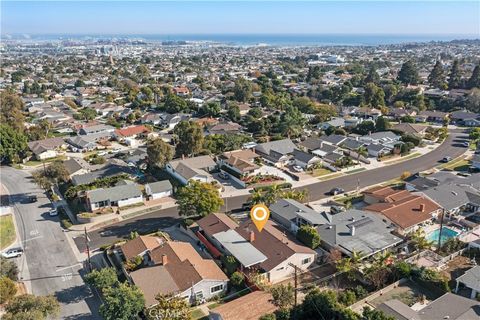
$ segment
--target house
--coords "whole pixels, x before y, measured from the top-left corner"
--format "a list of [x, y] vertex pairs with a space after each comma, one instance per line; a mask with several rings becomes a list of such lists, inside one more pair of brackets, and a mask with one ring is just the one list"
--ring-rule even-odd
[[272, 219], [276, 221], [286, 229], [294, 233], [296, 233], [299, 227], [303, 225], [307, 225], [315, 227], [329, 222], [328, 218], [326, 213], [320, 213], [293, 199], [279, 199], [269, 207]]
[[115, 129], [113, 126], [102, 124], [98, 124], [96, 125], [95, 125], [84, 127], [79, 130], [79, 134], [81, 135], [85, 135], [102, 134], [105, 136], [111, 136]]
[[478, 297], [476, 296], [480, 294], [480, 266], [475, 266], [468, 270], [462, 275], [456, 279], [455, 278], [456, 283], [456, 287], [455, 292], [459, 292], [458, 291], [460, 287], [461, 286], [465, 287], [471, 290], [470, 297], [471, 299], [475, 299]]
[[163, 120], [160, 114], [156, 113], [147, 113], [143, 115], [140, 120], [142, 124], [160, 125], [163, 121]]
[[203, 182], [209, 182], [214, 180], [209, 172], [213, 170], [216, 166], [215, 162], [211, 156], [206, 155], [190, 158], [188, 158], [172, 161], [167, 164], [165, 168], [168, 173], [175, 178], [184, 185], [188, 184], [188, 180], [195, 180]]
[[162, 121], [162, 126], [171, 130], [175, 128], [177, 124], [181, 122], [181, 121], [185, 121], [190, 119], [191, 115], [182, 113], [170, 114], [166, 113], [166, 114], [161, 115]]
[[364, 208], [366, 210], [379, 213], [384, 216], [395, 225], [397, 232], [402, 235], [405, 235], [417, 229], [421, 225], [437, 217], [441, 212], [441, 207], [427, 197], [417, 194], [413, 194], [405, 190], [405, 193], [401, 193], [385, 198], [389, 200], [372, 204]]
[[415, 124], [407, 123], [400, 123], [393, 126], [392, 129], [398, 131], [408, 134], [414, 135], [423, 138], [427, 132], [428, 126]]
[[86, 136], [75, 136], [73, 137], [69, 137], [66, 141], [71, 147], [72, 151], [77, 152], [84, 152], [93, 150], [97, 147], [97, 143], [93, 141], [92, 141]]
[[299, 166], [304, 169], [307, 169], [314, 165], [318, 163], [321, 163], [321, 159], [316, 156], [312, 154], [301, 151], [302, 150], [295, 149], [293, 152], [293, 157], [295, 165]]
[[474, 113], [467, 111], [455, 111], [450, 114], [450, 118], [454, 124], [455, 123], [462, 125], [473, 124], [475, 125], [479, 122], [474, 120], [480, 120], [480, 115], [476, 113]]
[[409, 192], [405, 190], [399, 189], [395, 189], [389, 186], [378, 186], [366, 190], [362, 193], [364, 197], [364, 202], [370, 205], [372, 204], [379, 203], [393, 202], [404, 198], [408, 196]]
[[208, 241], [208, 245], [212, 245], [223, 254], [233, 255], [241, 265], [240, 268], [245, 274], [255, 273], [259, 272], [265, 281], [272, 283], [276, 283], [290, 277], [295, 268], [291, 265], [294, 265], [301, 270], [306, 270], [314, 263], [316, 255], [315, 251], [297, 242], [297, 240], [283, 232], [283, 228], [275, 222], [268, 220], [265, 226], [260, 233], [251, 220], [247, 220], [239, 225], [224, 214], [211, 214], [197, 221], [199, 228], [199, 238]]
[[405, 179], [404, 178], [405, 185], [405, 189], [409, 191], [420, 191], [435, 187], [439, 185], [440, 183], [431, 178], [422, 176], [418, 173], [415, 174], [410, 176]]
[[397, 299], [387, 301], [379, 305], [377, 309], [383, 311], [386, 315], [402, 320], [435, 320], [439, 319], [458, 320], [463, 320], [478, 319], [480, 316], [480, 302], [470, 299], [451, 293], [446, 293], [419, 310], [413, 309]]
[[290, 160], [291, 156], [296, 148], [295, 144], [289, 139], [279, 140], [273, 141], [257, 144], [255, 148], [255, 152], [264, 158], [265, 161], [274, 165], [278, 167], [282, 167], [288, 164]]
[[422, 191], [423, 194], [436, 203], [445, 210], [447, 214], [453, 215], [462, 213], [462, 211], [470, 212], [474, 212], [480, 209], [480, 193], [478, 189], [468, 184], [452, 183], [443, 183], [438, 186], [428, 189]]
[[341, 147], [352, 151], [356, 151], [365, 145], [364, 143], [350, 137], [348, 138], [342, 142]]
[[52, 158], [57, 157], [58, 153], [57, 151], [65, 147], [65, 141], [59, 137], [51, 138], [29, 142], [28, 141], [28, 146], [34, 155], [37, 160], [43, 160]]
[[73, 185], [89, 184], [93, 182], [97, 179], [116, 176], [123, 174], [131, 176], [135, 175], [134, 174], [134, 170], [125, 163], [115, 158], [115, 162], [111, 161], [97, 169], [90, 172], [84, 174], [80, 174], [72, 176], [72, 181]]
[[448, 113], [437, 111], [426, 110], [424, 111], [419, 112], [416, 117], [416, 121], [420, 122], [424, 122], [426, 121], [428, 122], [443, 123], [444, 119], [448, 117]]
[[189, 242], [167, 241], [152, 249], [147, 251], [144, 262], [147, 266], [134, 271], [129, 275], [133, 283], [143, 292], [146, 302], [147, 307], [154, 306], [157, 302], [154, 297], [158, 294], [172, 295], [184, 298], [191, 303], [202, 302], [226, 292], [228, 284], [228, 278], [217, 265], [213, 260], [202, 258]]
[[182, 97], [186, 97], [188, 96], [190, 92], [188, 88], [183, 86], [181, 87], [177, 87], [173, 88], [173, 92], [178, 96]]
[[371, 212], [353, 209], [334, 215], [330, 215], [329, 223], [321, 225], [316, 228], [322, 240], [322, 246], [328, 250], [337, 249], [348, 256], [351, 256], [353, 252], [359, 253], [365, 258], [388, 249], [402, 242], [402, 239], [392, 234], [393, 229], [389, 223], [376, 214]]
[[240, 177], [249, 175], [254, 173], [260, 166], [255, 163], [256, 158], [261, 157], [251, 149], [243, 149], [245, 150], [240, 150], [225, 152], [219, 157], [218, 163], [221, 169], [227, 168], [226, 170], [231, 173], [236, 173], [236, 176]]
[[255, 291], [221, 305], [213, 309], [209, 310], [209, 320], [258, 320], [261, 316], [275, 312], [278, 308], [272, 303], [273, 299], [271, 295], [268, 291]]
[[71, 178], [76, 175], [86, 174], [86, 173], [90, 172], [90, 166], [84, 159], [80, 158], [73, 158], [63, 161], [64, 166], [68, 173], [70, 178]]
[[149, 200], [157, 199], [167, 197], [172, 195], [173, 191], [172, 185], [171, 184], [169, 180], [162, 180], [164, 181], [160, 181], [152, 183], [145, 184], [145, 191], [147, 195]]
[[319, 123], [317, 126], [319, 129], [324, 131], [330, 128], [341, 128], [345, 126], [345, 120], [342, 118], [339, 117], [335, 117], [330, 120], [325, 122]]
[[145, 137], [150, 131], [148, 128], [143, 125], [138, 125], [136, 126], [132, 126], [120, 129], [115, 129], [114, 134], [115, 138], [120, 141], [126, 138], [130, 138]]
[[327, 136], [321, 136], [320, 139], [323, 142], [330, 145], [337, 146], [339, 146], [348, 138], [345, 136], [334, 134]]
[[211, 134], [219, 134], [223, 135], [228, 134], [239, 134], [242, 129], [242, 126], [236, 123], [231, 122], [228, 122], [224, 123], [220, 123], [213, 126], [208, 129], [208, 133]]
[[377, 158], [390, 154], [392, 151], [394, 149], [381, 144], [377, 144], [371, 143], [373, 144], [369, 144], [366, 148], [367, 148], [368, 155], [371, 157], [375, 157]]
[[102, 188], [91, 190], [86, 192], [86, 196], [87, 204], [91, 212], [92, 211], [107, 207], [113, 207], [111, 206], [122, 207], [143, 203], [143, 195], [138, 185], [134, 184], [126, 184], [108, 188]]
[[363, 136], [359, 137], [359, 141], [363, 142], [367, 144], [381, 144], [386, 146], [389, 145], [393, 146], [394, 145], [400, 141], [401, 137], [397, 135], [391, 131], [383, 131], [381, 132], [377, 132], [373, 133]]

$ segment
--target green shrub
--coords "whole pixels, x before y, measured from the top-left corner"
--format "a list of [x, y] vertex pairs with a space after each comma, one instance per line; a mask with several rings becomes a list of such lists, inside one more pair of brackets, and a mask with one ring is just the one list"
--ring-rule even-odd
[[321, 240], [319, 235], [316, 229], [310, 226], [303, 225], [305, 226], [300, 227], [296, 235], [299, 241], [300, 241], [307, 246], [312, 249], [313, 249], [317, 248], [320, 244]]
[[237, 269], [239, 265], [239, 264], [234, 257], [230, 255], [226, 256], [225, 255], [221, 257], [222, 264], [226, 271], [227, 275], [230, 275], [234, 273]]
[[185, 226], [189, 227], [190, 226], [194, 223], [194, 220], [190, 219], [185, 219], [184, 222]]
[[243, 286], [245, 279], [244, 275], [241, 273], [237, 271], [234, 271], [230, 277], [230, 282], [235, 288], [239, 288]]

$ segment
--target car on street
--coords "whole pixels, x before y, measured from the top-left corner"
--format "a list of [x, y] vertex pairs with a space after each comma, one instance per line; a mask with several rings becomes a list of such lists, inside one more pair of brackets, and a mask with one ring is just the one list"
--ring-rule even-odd
[[19, 248], [10, 248], [12, 249], [8, 249], [6, 252], [2, 253], [2, 256], [8, 259], [13, 258], [20, 257], [23, 253], [23, 249]]
[[451, 157], [447, 156], [445, 157], [441, 160], [441, 162], [446, 163], [450, 162], [452, 159]]
[[330, 195], [336, 195], [344, 193], [345, 191], [344, 189], [337, 187], [332, 189], [329, 192]]
[[466, 141], [461, 144], [465, 147], [469, 147], [470, 145], [471, 144], [467, 141]]

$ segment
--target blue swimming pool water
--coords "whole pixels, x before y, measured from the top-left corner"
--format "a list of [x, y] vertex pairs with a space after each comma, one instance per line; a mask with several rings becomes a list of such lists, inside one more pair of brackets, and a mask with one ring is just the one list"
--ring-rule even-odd
[[[443, 227], [442, 230], [441, 240], [442, 242], [443, 243], [450, 238], [452, 238], [456, 237], [459, 233], [447, 227]], [[438, 242], [439, 234], [440, 232], [440, 228], [433, 231], [426, 236], [427, 240], [431, 241], [435, 244], [439, 243]]]

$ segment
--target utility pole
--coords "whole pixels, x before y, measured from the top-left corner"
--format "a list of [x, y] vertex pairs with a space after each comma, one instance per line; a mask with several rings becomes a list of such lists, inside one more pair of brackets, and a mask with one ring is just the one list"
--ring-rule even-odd
[[294, 304], [295, 308], [297, 306], [298, 298], [298, 273], [297, 269], [298, 267], [292, 263], [289, 263], [288, 265], [294, 268]]
[[89, 241], [87, 233], [87, 230], [85, 226], [84, 231], [85, 241], [86, 245], [87, 257], [88, 271], [90, 272], [92, 271], [91, 260], [90, 254]]

